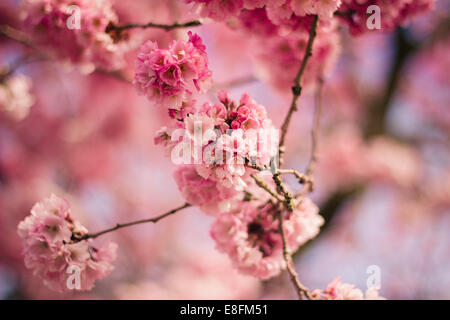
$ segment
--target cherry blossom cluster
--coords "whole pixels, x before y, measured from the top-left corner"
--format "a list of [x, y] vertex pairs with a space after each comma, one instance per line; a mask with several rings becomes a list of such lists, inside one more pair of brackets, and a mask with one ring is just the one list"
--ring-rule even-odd
[[390, 138], [380, 137], [375, 138], [366, 143], [362, 138], [360, 133], [354, 128], [350, 126], [342, 126], [335, 130], [332, 135], [323, 141], [320, 153], [321, 159], [320, 166], [323, 177], [321, 177], [331, 189], [343, 183], [352, 184], [359, 184], [367, 180], [393, 184], [400, 186], [412, 186], [418, 183], [420, 179], [419, 173], [423, 165], [417, 152], [409, 146]]
[[246, 274], [262, 279], [267, 279], [278, 275], [286, 266], [283, 256], [283, 245], [279, 225], [278, 215], [283, 214], [283, 221], [288, 249], [292, 252], [296, 251], [298, 247], [317, 235], [321, 226], [324, 222], [323, 218], [318, 214], [318, 207], [308, 198], [303, 198], [289, 214], [285, 214], [281, 208], [271, 202], [261, 203], [256, 201], [242, 202], [240, 207], [232, 211], [220, 214], [212, 225], [211, 235], [215, 241], [218, 250], [228, 255], [237, 269]]
[[29, 112], [31, 107], [34, 103], [34, 99], [30, 92], [32, 84], [31, 79], [24, 75], [14, 75], [8, 77], [2, 82], [0, 82], [0, 111], [6, 112], [10, 117], [17, 120], [21, 120], [27, 116]]
[[34, 275], [42, 278], [45, 285], [53, 290], [62, 292], [68, 289], [68, 280], [71, 273], [69, 267], [76, 267], [80, 272], [80, 290], [90, 290], [94, 285], [95, 280], [105, 278], [113, 268], [111, 263], [115, 259], [117, 246], [113, 243], [109, 243], [101, 247], [94, 246], [91, 240], [76, 241], [86, 234], [88, 230], [71, 217], [69, 204], [63, 199], [55, 195], [51, 196], [34, 205], [31, 211], [31, 215], [25, 218], [18, 226], [18, 232], [24, 243], [24, 257], [26, 267], [33, 270]]
[[380, 8], [381, 26], [381, 30], [392, 30], [399, 25], [403, 25], [416, 15], [425, 13], [433, 8], [435, 0], [397, 0], [393, 1], [373, 0], [342, 0], [342, 4], [339, 9], [340, 14], [336, 15], [348, 24], [352, 34], [359, 34], [371, 31], [367, 27], [367, 10], [369, 6], [375, 5]]
[[238, 15], [242, 11], [251, 10], [261, 8], [265, 8], [271, 20], [278, 24], [289, 21], [295, 20], [295, 16], [318, 15], [322, 18], [328, 19], [332, 18], [333, 14], [340, 5], [341, 0], [328, 0], [324, 1], [318, 0], [244, 0], [231, 0], [227, 1], [217, 0], [185, 0], [186, 3], [193, 3], [194, 7], [202, 16], [209, 17], [216, 20], [223, 20]]
[[[190, 164], [194, 166], [198, 175], [205, 179], [211, 180], [225, 188], [241, 191], [247, 186], [247, 182], [251, 180], [250, 174], [255, 172], [251, 165], [269, 165], [272, 158], [276, 155], [278, 144], [278, 132], [273, 126], [264, 107], [252, 100], [248, 94], [243, 94], [239, 102], [232, 101], [228, 92], [220, 91], [218, 97], [220, 103], [214, 104], [207, 103], [203, 104], [197, 113], [189, 113], [183, 118], [178, 118], [178, 114], [187, 114], [184, 107], [180, 113], [169, 113], [174, 117], [171, 128], [164, 128], [158, 132], [155, 140], [157, 144], [162, 144], [169, 148], [173, 162], [177, 164]], [[187, 186], [183, 183], [178, 187], [182, 190]], [[181, 183], [185, 179], [179, 179]]]
[[346, 283], [342, 283], [341, 279], [338, 277], [328, 284], [327, 288], [323, 290], [316, 289], [312, 293], [314, 299], [321, 300], [380, 300], [384, 300], [384, 298], [380, 296], [378, 292], [379, 288], [375, 287], [369, 288], [364, 295], [362, 291], [354, 287], [354, 285]]
[[[256, 39], [255, 44], [255, 58], [256, 72], [261, 79], [279, 91], [284, 92], [292, 86], [292, 79], [294, 79], [303, 59], [309, 36], [308, 32], [301, 31], [284, 36], [274, 37], [269, 41], [263, 38]], [[341, 52], [340, 47], [340, 38], [335, 28], [326, 28], [318, 31], [313, 46], [313, 53], [307, 66], [305, 72], [301, 85], [306, 88], [312, 88], [319, 79], [327, 76], [332, 72]]]
[[174, 40], [168, 49], [160, 49], [157, 43], [152, 41], [145, 42], [141, 47], [135, 64], [136, 70], [134, 84], [139, 91], [147, 96], [149, 100], [156, 104], [176, 110], [189, 101], [195, 93], [203, 93], [211, 86], [211, 72], [208, 68], [208, 60], [204, 45], [200, 37], [196, 34], [189, 32], [189, 41], [178, 40]]
[[[22, 6], [22, 14], [24, 27], [32, 37], [32, 41], [42, 47], [47, 48], [49, 53], [80, 67], [84, 72], [90, 72], [96, 67], [108, 70], [118, 69], [123, 66], [123, 55], [127, 46], [123, 41], [118, 41], [105, 31], [108, 25], [117, 23], [118, 19], [109, 0], [25, 0]], [[76, 26], [78, 17], [81, 25]], [[78, 11], [74, 12], [75, 5]], [[69, 26], [69, 22], [73, 23]]]

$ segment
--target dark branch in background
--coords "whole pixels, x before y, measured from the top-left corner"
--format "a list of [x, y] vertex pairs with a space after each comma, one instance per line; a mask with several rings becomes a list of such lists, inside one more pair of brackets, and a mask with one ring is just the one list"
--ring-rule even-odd
[[280, 167], [282, 166], [284, 151], [285, 153], [285, 140], [286, 136], [293, 113], [298, 110], [297, 102], [301, 94], [302, 88], [301, 83], [302, 77], [306, 69], [307, 63], [309, 59], [312, 55], [312, 51], [314, 40], [316, 36], [316, 32], [318, 20], [318, 16], [315, 14], [312, 24], [310, 28], [309, 37], [304, 56], [299, 70], [294, 81], [294, 86], [292, 87], [293, 97], [290, 108], [285, 118], [281, 127], [281, 133], [279, 147], [279, 163]]
[[[368, 139], [379, 134], [389, 134], [386, 130], [386, 118], [393, 101], [397, 89], [406, 63], [409, 58], [420, 49], [425, 46], [432, 45], [439, 38], [441, 39], [448, 35], [449, 25], [448, 19], [438, 26], [429, 39], [419, 45], [413, 43], [408, 39], [406, 30], [400, 28], [396, 31], [393, 44], [396, 51], [392, 63], [392, 67], [386, 82], [387, 86], [382, 92], [381, 96], [373, 102], [369, 109], [366, 120], [365, 135]], [[344, 204], [356, 197], [364, 191], [365, 184], [351, 186], [343, 190], [339, 190], [330, 195], [321, 206], [320, 214], [324, 217], [325, 222], [318, 237], [314, 239], [294, 254], [296, 258], [300, 256], [309, 245], [324, 235], [329, 228], [331, 222], [340, 211]]]
[[122, 228], [124, 228], [140, 224], [149, 223], [155, 223], [183, 209], [190, 207], [191, 205], [187, 203], [177, 208], [171, 210], [163, 214], [153, 218], [148, 219], [144, 219], [131, 222], [122, 224], [118, 224], [111, 228], [95, 233], [82, 235], [78, 237], [73, 235], [73, 241], [77, 242], [85, 240], [90, 239], [96, 238], [104, 234], [112, 232]]
[[311, 244], [317, 239], [324, 235], [328, 229], [332, 224], [332, 222], [336, 216], [336, 215], [345, 204], [354, 199], [363, 192], [364, 188], [363, 186], [353, 186], [343, 189], [341, 189], [333, 193], [320, 207], [320, 213], [325, 221], [321, 228], [321, 230], [318, 237], [313, 239], [307, 243], [303, 245], [294, 253], [293, 257], [295, 259], [308, 249]]
[[402, 73], [405, 66], [411, 55], [418, 50], [418, 45], [413, 43], [408, 37], [407, 33], [404, 29], [400, 28], [395, 32], [394, 39], [394, 47], [395, 55], [387, 81], [386, 87], [383, 91], [383, 95], [377, 100], [369, 106], [369, 112], [367, 118], [367, 123], [365, 132], [365, 136], [369, 138], [373, 136], [386, 133], [386, 120], [389, 109], [395, 96], [396, 91], [400, 82]]

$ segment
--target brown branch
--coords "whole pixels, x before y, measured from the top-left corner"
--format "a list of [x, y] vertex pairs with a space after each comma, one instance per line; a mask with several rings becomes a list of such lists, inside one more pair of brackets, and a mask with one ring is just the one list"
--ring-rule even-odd
[[96, 233], [90, 234], [86, 234], [79, 237], [73, 237], [73, 240], [77, 242], [79, 241], [96, 238], [100, 236], [101, 235], [115, 231], [119, 229], [135, 225], [147, 223], [155, 223], [166, 217], [167, 217], [183, 209], [190, 207], [191, 205], [187, 203], [185, 203], [185, 204], [177, 208], [171, 210], [163, 214], [153, 218], [148, 219], [144, 219], [131, 222], [122, 224], [117, 224], [117, 225], [113, 227]]
[[7, 25], [0, 25], [0, 35], [15, 41], [21, 43], [26, 46], [31, 48], [35, 48], [33, 44], [27, 35], [24, 33]]
[[275, 173], [272, 177], [277, 187], [277, 189], [278, 193], [284, 196], [284, 200], [283, 202], [286, 208], [291, 213], [294, 209], [294, 196], [288, 191], [281, 178], [279, 173]]
[[150, 22], [146, 24], [138, 24], [132, 23], [118, 26], [111, 23], [108, 25], [105, 31], [106, 33], [115, 32], [119, 33], [125, 30], [136, 28], [144, 29], [151, 28], [155, 28], [164, 29], [165, 31], [169, 31], [174, 29], [183, 28], [193, 27], [202, 25], [202, 22], [199, 20], [193, 20], [188, 22], [183, 23], [163, 24], [159, 24]]
[[283, 157], [285, 150], [285, 140], [286, 136], [293, 113], [298, 110], [297, 103], [302, 91], [301, 81], [304, 73], [306, 69], [307, 63], [309, 59], [312, 55], [313, 47], [314, 40], [316, 36], [316, 32], [318, 21], [318, 16], [315, 14], [313, 22], [310, 29], [308, 42], [307, 44], [302, 62], [294, 81], [294, 86], [292, 87], [293, 97], [290, 108], [285, 118], [281, 127], [281, 134], [279, 148], [279, 165], [281, 166], [283, 161]]
[[318, 148], [318, 143], [320, 127], [320, 121], [322, 114], [322, 99], [323, 79], [319, 77], [315, 100], [316, 101], [315, 106], [314, 120], [313, 127], [311, 131], [311, 157], [308, 165], [305, 171], [307, 175], [311, 177], [313, 175], [318, 158], [317, 154]]
[[266, 191], [272, 196], [280, 202], [284, 203], [286, 201], [281, 196], [270, 188], [265, 181], [264, 181], [259, 177], [255, 174], [251, 174], [251, 176], [254, 180], [255, 182], [258, 186]]
[[283, 256], [286, 266], [288, 272], [291, 280], [296, 290], [299, 299], [301, 300], [305, 297], [311, 300], [313, 298], [311, 294], [307, 288], [300, 282], [299, 277], [296, 271], [293, 263], [292, 256], [287, 246], [287, 242], [285, 233], [283, 225], [283, 215], [281, 211], [278, 215], [279, 225], [279, 231], [281, 235], [283, 248]]

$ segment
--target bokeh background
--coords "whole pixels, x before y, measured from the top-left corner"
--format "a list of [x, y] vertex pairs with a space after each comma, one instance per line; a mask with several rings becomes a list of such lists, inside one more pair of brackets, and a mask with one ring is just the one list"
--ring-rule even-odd
[[[18, 223], [26, 216], [34, 203], [54, 192], [71, 202], [73, 215], [92, 231], [104, 229], [117, 223], [157, 215], [182, 204], [183, 200], [172, 177], [173, 165], [160, 149], [154, 145], [153, 138], [166, 116], [165, 111], [151, 106], [126, 79], [132, 79], [137, 46], [146, 39], [157, 40], [163, 48], [174, 38], [185, 36], [185, 30], [165, 31], [151, 29], [130, 31], [130, 40], [136, 47], [127, 54], [127, 65], [121, 75], [97, 72], [86, 75], [55, 61], [39, 61], [20, 66], [15, 72], [31, 77], [34, 103], [27, 118], [17, 122], [0, 109], [0, 299], [261, 299], [289, 299], [296, 298], [286, 274], [264, 282], [235, 272], [226, 256], [216, 251], [208, 232], [213, 219], [192, 207], [156, 224], [137, 226], [106, 235], [98, 241], [114, 240], [119, 245], [118, 258], [111, 276], [97, 282], [92, 292], [55, 293], [48, 290], [24, 267], [21, 242], [16, 231]], [[316, 190], [312, 195], [327, 222], [319, 235], [295, 254], [295, 266], [302, 280], [309, 288], [323, 288], [337, 276], [365, 291], [369, 265], [378, 265], [381, 271], [381, 295], [390, 299], [450, 299], [450, 71], [449, 2], [441, 0], [433, 11], [419, 17], [405, 27], [392, 32], [374, 31], [359, 37], [352, 37], [344, 26], [340, 31], [341, 53], [333, 73], [325, 79], [323, 94], [323, 115], [319, 146]], [[290, 91], [277, 89], [261, 79], [252, 39], [223, 24], [211, 22], [195, 29], [205, 41], [215, 82], [212, 91], [202, 99], [214, 101], [214, 92], [228, 88], [236, 99], [245, 91], [266, 107], [275, 124], [280, 125], [290, 103]], [[300, 110], [294, 116], [287, 143], [286, 166], [304, 170], [310, 155], [310, 133], [314, 109], [314, 90], [306, 91], [300, 99]], [[170, 23], [179, 18], [183, 9], [176, 1], [116, 1], [114, 5], [121, 22], [147, 22]], [[10, 65], [24, 54], [24, 46], [0, 35], [0, 67]], [[18, 2], [10, 0], [0, 2], [0, 24], [20, 28]], [[368, 157], [382, 167], [377, 174], [367, 179]]]

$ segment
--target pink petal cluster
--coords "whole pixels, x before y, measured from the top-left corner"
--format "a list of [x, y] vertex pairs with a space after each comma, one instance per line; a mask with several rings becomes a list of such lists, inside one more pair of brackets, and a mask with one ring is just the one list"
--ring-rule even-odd
[[193, 4], [194, 10], [198, 12], [202, 16], [211, 18], [215, 20], [222, 21], [234, 16], [238, 15], [241, 10], [246, 9], [253, 9], [262, 7], [270, 1], [266, 0], [202, 0], [184, 0], [188, 4]]
[[242, 193], [239, 192], [232, 188], [227, 188], [212, 179], [206, 179], [199, 175], [194, 165], [182, 165], [177, 167], [174, 173], [174, 179], [184, 199], [190, 204], [199, 207], [205, 214], [213, 215], [230, 210], [234, 204], [242, 199]]
[[389, 31], [394, 29], [398, 26], [407, 23], [412, 18], [420, 14], [422, 14], [432, 9], [434, 5], [435, 0], [393, 0], [389, 1], [379, 0], [342, 0], [342, 4], [339, 10], [342, 14], [338, 16], [349, 25], [352, 34], [359, 34], [371, 31], [371, 30], [367, 28], [367, 8], [372, 5], [376, 5], [380, 8], [381, 20], [381, 30]]
[[369, 159], [369, 171], [371, 179], [385, 182], [395, 184], [399, 186], [410, 187], [414, 186], [420, 180], [422, 169], [422, 164], [420, 155], [414, 148], [389, 138], [377, 137], [379, 138], [372, 139], [368, 147], [367, 155]]
[[[59, 58], [70, 62], [90, 72], [96, 67], [109, 70], [117, 69], [123, 66], [123, 56], [126, 46], [123, 42], [118, 43], [105, 31], [109, 23], [117, 24], [118, 19], [109, 0], [25, 0], [22, 7], [22, 15], [25, 28], [31, 34], [33, 42], [45, 47]], [[75, 21], [74, 17], [75, 11], [70, 10], [76, 6], [79, 10], [80, 24], [79, 28], [69, 28], [67, 23]]]
[[[254, 202], [242, 202], [241, 208], [218, 216], [211, 229], [211, 236], [215, 240], [217, 249], [228, 255], [237, 269], [243, 273], [262, 279], [267, 279], [277, 275], [285, 268], [285, 264], [282, 253], [282, 240], [279, 232], [277, 216], [280, 212], [271, 202], [259, 206]], [[300, 246], [317, 235], [324, 220], [318, 213], [318, 208], [310, 199], [304, 198], [297, 206], [294, 211], [285, 217], [283, 224], [285, 231], [289, 250], [294, 251]]]
[[[278, 146], [278, 133], [268, 116], [265, 108], [252, 100], [248, 94], [243, 94], [239, 102], [232, 101], [228, 92], [222, 91], [218, 93], [220, 103], [213, 105], [206, 102], [197, 113], [188, 113], [184, 119], [176, 118], [171, 129], [164, 128], [158, 132], [154, 141], [171, 149], [172, 159], [177, 164], [173, 157], [178, 155], [178, 149], [188, 147], [187, 161], [183, 164], [195, 164], [195, 168], [198, 174], [205, 179], [214, 181], [227, 188], [231, 188], [240, 191], [247, 185], [246, 181], [250, 180], [250, 173], [255, 172], [248, 164], [249, 160], [258, 165], [269, 165], [272, 158], [276, 155]], [[183, 135], [174, 136], [174, 132], [183, 127]], [[199, 129], [201, 136], [196, 135]]]
[[80, 290], [90, 290], [94, 285], [95, 280], [105, 278], [113, 268], [111, 263], [115, 258], [116, 244], [110, 243], [102, 247], [94, 247], [91, 240], [75, 241], [75, 237], [83, 236], [88, 231], [77, 221], [71, 218], [69, 204], [63, 199], [51, 194], [51, 196], [34, 205], [31, 211], [31, 215], [25, 218], [18, 226], [18, 232], [24, 243], [24, 257], [26, 267], [33, 270], [34, 275], [42, 278], [45, 285], [53, 290], [61, 292], [74, 288], [69, 288], [67, 282], [68, 278], [72, 272], [69, 267], [77, 266], [81, 272]]
[[[292, 87], [295, 76], [302, 62], [308, 41], [309, 33], [305, 31], [290, 34], [287, 36], [273, 37], [270, 42], [262, 38], [256, 41], [255, 55], [256, 70], [260, 78], [281, 92], [285, 92]], [[318, 30], [313, 46], [313, 52], [307, 65], [304, 77], [302, 79], [302, 86], [308, 88], [312, 88], [317, 82], [319, 78], [328, 76], [332, 72], [337, 61], [341, 50], [339, 34], [334, 30], [330, 29], [326, 30]]]
[[267, 5], [267, 9], [268, 15], [273, 22], [277, 24], [281, 24], [292, 19], [296, 16], [297, 18], [309, 15], [318, 15], [320, 19], [327, 20], [331, 19], [334, 13], [339, 7], [341, 3], [341, 0], [278, 0], [274, 1], [270, 1]]
[[30, 94], [31, 86], [31, 79], [24, 75], [14, 75], [9, 77], [4, 81], [0, 83], [0, 110], [5, 112], [14, 119], [21, 120], [27, 116], [31, 107], [34, 103], [34, 97]]
[[332, 300], [384, 300], [384, 298], [380, 296], [376, 287], [371, 288], [366, 291], [365, 296], [361, 290], [354, 287], [354, 285], [346, 283], [342, 283], [341, 279], [338, 277], [328, 284], [327, 288], [324, 290], [314, 290], [312, 293], [315, 299]]
[[185, 103], [189, 101], [193, 94], [197, 92], [202, 93], [206, 91], [211, 85], [211, 72], [208, 68], [208, 58], [204, 46], [200, 37], [196, 34], [189, 32], [189, 41], [177, 40], [173, 41], [168, 49], [160, 49], [157, 43], [152, 41], [145, 42], [141, 47], [135, 63], [136, 70], [133, 84], [139, 91], [147, 96], [149, 100], [157, 104], [170, 109], [179, 109]]
[[341, 0], [252, 0], [185, 0], [185, 3], [194, 3], [194, 10], [198, 11], [201, 16], [208, 17], [221, 21], [237, 16], [241, 13], [251, 10], [258, 9], [262, 9], [267, 10], [267, 13], [273, 23], [279, 25], [287, 23], [292, 23], [302, 17], [317, 14], [322, 19], [328, 19], [332, 18], [333, 14], [341, 4]]

